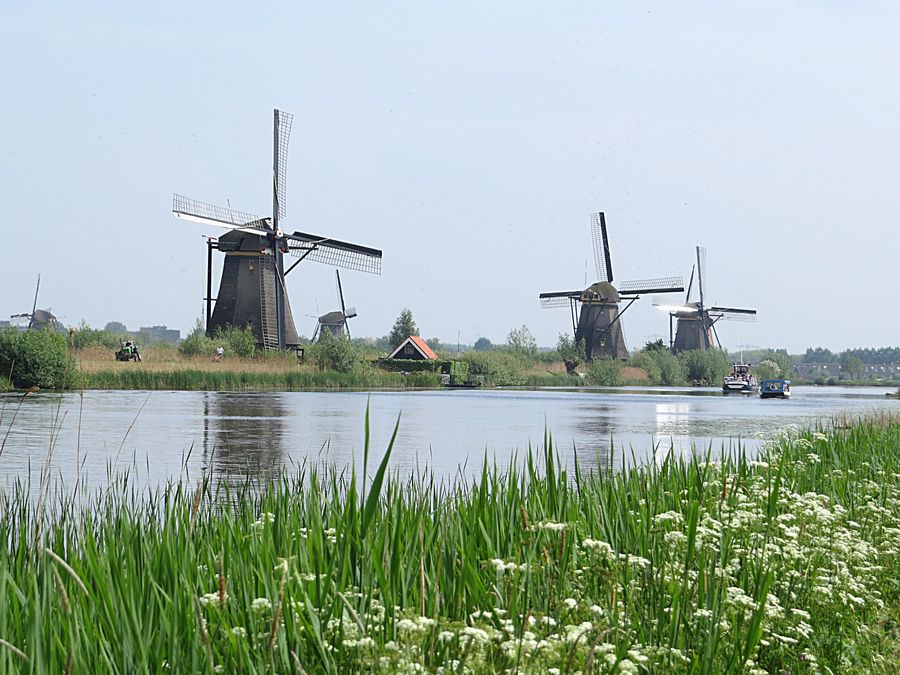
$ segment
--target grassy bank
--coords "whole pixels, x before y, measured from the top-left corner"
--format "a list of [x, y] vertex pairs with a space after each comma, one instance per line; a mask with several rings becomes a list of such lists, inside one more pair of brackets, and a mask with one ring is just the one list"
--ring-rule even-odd
[[116, 362], [106, 350], [91, 348], [77, 353], [77, 386], [87, 389], [196, 390], [290, 390], [328, 388], [380, 388], [435, 387], [440, 386], [440, 377], [432, 373], [411, 373], [407, 375], [386, 372], [370, 366], [363, 366], [346, 373], [332, 370], [322, 370], [311, 364], [299, 364], [293, 354], [276, 354], [253, 358], [230, 357], [222, 361], [214, 361], [211, 357], [182, 355], [173, 349], [146, 349], [141, 362]]
[[347, 471], [304, 469], [271, 485], [267, 492], [215, 493], [209, 484], [168, 486], [138, 505], [125, 478], [118, 481], [85, 511], [70, 501], [34, 506], [23, 491], [5, 494], [0, 504], [0, 629], [0, 670], [47, 672], [578, 672], [895, 672], [899, 664], [900, 423], [881, 418], [824, 434], [813, 432], [771, 446], [753, 461], [740, 456], [724, 462], [668, 460], [661, 465], [611, 474], [563, 470], [549, 442], [507, 471], [485, 464], [477, 480], [446, 485], [427, 477], [403, 478], [385, 473], [389, 455], [358, 484]]

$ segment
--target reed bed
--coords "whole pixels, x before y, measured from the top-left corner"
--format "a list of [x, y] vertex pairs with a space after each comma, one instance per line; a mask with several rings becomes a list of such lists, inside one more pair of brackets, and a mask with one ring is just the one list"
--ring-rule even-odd
[[261, 488], [176, 484], [139, 496], [123, 474], [85, 505], [61, 496], [45, 508], [32, 504], [24, 487], [0, 497], [0, 669], [4, 672], [404, 672], [467, 673], [794, 672], [897, 672], [900, 595], [900, 421], [885, 417], [796, 435], [770, 445], [752, 459], [739, 451], [720, 461], [701, 456], [615, 472], [562, 467], [549, 436], [505, 470], [485, 460], [476, 478], [442, 482], [426, 474], [409, 478], [388, 472], [392, 443], [376, 463], [369, 461], [368, 420], [363, 470], [305, 466]]
[[440, 386], [440, 376], [432, 373], [389, 373], [373, 367], [362, 367], [350, 373], [319, 370], [310, 364], [299, 364], [292, 354], [268, 354], [255, 358], [230, 357], [218, 362], [208, 357], [186, 356], [171, 348], [148, 348], [141, 362], [116, 362], [108, 350], [91, 347], [78, 352], [78, 387], [86, 389], [177, 390], [288, 390], [354, 388], [432, 388]]

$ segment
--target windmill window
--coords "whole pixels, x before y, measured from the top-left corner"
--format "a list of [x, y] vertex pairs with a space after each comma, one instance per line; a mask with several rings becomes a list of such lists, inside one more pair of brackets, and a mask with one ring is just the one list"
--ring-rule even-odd
[[403, 352], [405, 355], [409, 355], [413, 354], [415, 350], [414, 349], [413, 345], [411, 343], [407, 343], [404, 348]]

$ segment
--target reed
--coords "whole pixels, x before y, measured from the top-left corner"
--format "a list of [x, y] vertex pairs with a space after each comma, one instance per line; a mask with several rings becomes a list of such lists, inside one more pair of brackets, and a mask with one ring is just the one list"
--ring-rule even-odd
[[47, 672], [486, 672], [896, 672], [898, 665], [900, 506], [900, 420], [884, 417], [815, 430], [773, 443], [752, 459], [739, 450], [718, 462], [705, 453], [615, 472], [561, 465], [550, 435], [503, 470], [485, 458], [476, 477], [444, 482], [427, 473], [410, 477], [389, 472], [392, 443], [379, 458], [370, 452], [367, 415], [364, 465], [358, 470], [306, 464], [266, 485], [216, 486], [207, 477], [198, 486], [173, 483], [139, 495], [126, 472], [83, 505], [60, 493], [40, 517], [21, 483], [0, 499], [0, 670]]

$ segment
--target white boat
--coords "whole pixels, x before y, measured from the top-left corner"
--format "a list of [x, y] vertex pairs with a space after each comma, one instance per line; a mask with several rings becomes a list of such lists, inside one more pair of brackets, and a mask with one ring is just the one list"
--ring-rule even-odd
[[749, 364], [739, 363], [733, 363], [731, 373], [727, 375], [723, 378], [723, 382], [722, 389], [724, 393], [752, 393], [756, 391], [758, 383], [752, 372]]

